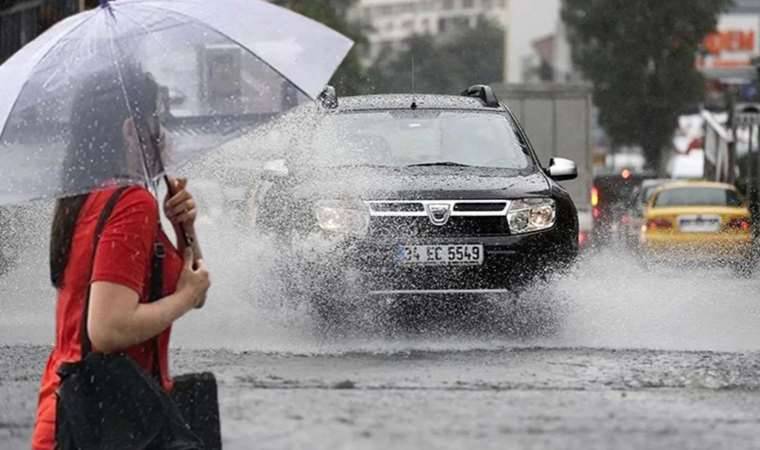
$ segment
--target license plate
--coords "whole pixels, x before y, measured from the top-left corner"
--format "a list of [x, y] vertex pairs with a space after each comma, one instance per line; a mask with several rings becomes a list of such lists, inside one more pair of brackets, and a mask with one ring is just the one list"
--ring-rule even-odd
[[483, 245], [468, 244], [466, 245], [400, 245], [398, 253], [398, 257], [401, 264], [412, 265], [482, 265], [484, 257]]
[[679, 228], [681, 232], [690, 233], [697, 233], [716, 232], [720, 231], [721, 222], [720, 220], [720, 216], [714, 215], [688, 215], [678, 217]]

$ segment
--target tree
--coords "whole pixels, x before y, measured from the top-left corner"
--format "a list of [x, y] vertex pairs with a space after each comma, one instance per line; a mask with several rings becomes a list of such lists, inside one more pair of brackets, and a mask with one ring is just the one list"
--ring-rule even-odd
[[418, 93], [459, 93], [471, 84], [486, 83], [502, 80], [504, 32], [496, 23], [483, 19], [475, 29], [468, 28], [447, 36], [416, 35], [407, 40], [404, 50], [397, 52], [388, 49], [383, 52], [370, 70], [369, 78], [372, 89], [377, 92], [410, 92], [412, 88], [412, 61], [414, 65], [414, 91]]
[[360, 62], [359, 53], [366, 42], [363, 24], [350, 23], [347, 17], [349, 9], [358, 0], [274, 0], [273, 3], [283, 6], [313, 19], [341, 33], [354, 40], [355, 46], [348, 54], [332, 79], [330, 83], [335, 86], [340, 95], [349, 95], [358, 94], [366, 91], [367, 79], [366, 71]]
[[695, 67], [695, 59], [704, 38], [716, 28], [718, 14], [731, 4], [731, 0], [564, 0], [561, 15], [567, 26], [575, 64], [593, 84], [594, 101], [600, 112], [600, 123], [612, 140], [614, 145], [639, 145], [644, 151], [649, 167], [657, 168], [661, 152], [670, 142], [679, 115], [689, 107], [699, 102], [703, 97], [704, 79]]

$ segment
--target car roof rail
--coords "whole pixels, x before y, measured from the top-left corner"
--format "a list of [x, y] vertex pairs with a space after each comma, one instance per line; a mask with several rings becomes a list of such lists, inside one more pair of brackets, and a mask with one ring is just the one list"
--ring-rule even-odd
[[499, 107], [500, 105], [499, 101], [495, 94], [490, 86], [481, 84], [473, 85], [468, 88], [461, 93], [461, 95], [469, 97], [478, 98], [483, 102], [485, 106], [490, 107]]
[[328, 109], [335, 109], [339, 106], [338, 98], [335, 87], [327, 85], [323, 91], [319, 95], [317, 99], [322, 106]]

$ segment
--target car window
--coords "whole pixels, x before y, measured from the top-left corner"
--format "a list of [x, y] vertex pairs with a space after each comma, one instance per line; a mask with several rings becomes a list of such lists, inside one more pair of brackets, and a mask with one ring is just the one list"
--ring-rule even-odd
[[661, 185], [650, 185], [643, 188], [640, 195], [639, 200], [642, 206], [648, 204], [654, 194]]
[[638, 198], [639, 202], [643, 205], [647, 203], [652, 194], [654, 190], [652, 187], [645, 187], [640, 193]]
[[502, 114], [454, 111], [374, 111], [331, 115], [323, 120], [312, 142], [310, 156], [316, 166], [355, 165], [380, 165], [398, 167], [411, 165], [443, 162], [491, 168], [526, 169], [532, 164], [522, 145], [512, 122]]
[[654, 202], [655, 207], [699, 206], [721, 206], [738, 207], [742, 205], [742, 199], [736, 191], [730, 189], [718, 188], [692, 187], [683, 187], [664, 190], [658, 194]]

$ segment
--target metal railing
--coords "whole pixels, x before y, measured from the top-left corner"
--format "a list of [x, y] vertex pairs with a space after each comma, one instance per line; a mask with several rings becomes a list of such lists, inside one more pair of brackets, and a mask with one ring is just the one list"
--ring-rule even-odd
[[760, 237], [760, 106], [753, 104], [739, 104], [728, 113], [723, 121], [718, 115], [706, 110], [701, 111], [701, 115], [704, 120], [705, 126], [704, 152], [705, 156], [705, 178], [737, 185], [740, 189], [745, 191], [752, 216], [753, 234], [756, 238]]

